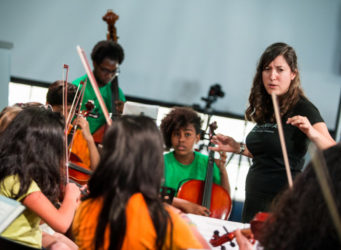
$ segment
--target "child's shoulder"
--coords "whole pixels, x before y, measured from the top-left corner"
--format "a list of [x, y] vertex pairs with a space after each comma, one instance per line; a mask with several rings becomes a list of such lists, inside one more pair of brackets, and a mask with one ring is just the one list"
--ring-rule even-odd
[[169, 160], [174, 158], [174, 151], [168, 151], [170, 152], [165, 152], [163, 155], [165, 160]]
[[[0, 190], [0, 194], [5, 196], [8, 197], [12, 197], [16, 196], [19, 192], [20, 188], [20, 179], [18, 175], [10, 175], [6, 177], [5, 177], [3, 181], [1, 183]], [[25, 197], [29, 194], [38, 191], [40, 191], [40, 189], [36, 182], [32, 180], [30, 185], [26, 193], [18, 199], [19, 201]]]
[[1, 183], [0, 190], [0, 194], [5, 196], [8, 197], [12, 197], [18, 193], [20, 186], [20, 180], [18, 176], [16, 175], [10, 175], [6, 177], [5, 177]]

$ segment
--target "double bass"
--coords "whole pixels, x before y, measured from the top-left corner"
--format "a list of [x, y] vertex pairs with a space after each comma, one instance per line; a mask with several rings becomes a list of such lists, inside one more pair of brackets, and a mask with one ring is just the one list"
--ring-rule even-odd
[[[229, 193], [225, 189], [218, 185], [213, 182], [214, 153], [215, 152], [211, 150], [209, 153], [208, 165], [207, 166], [206, 177], [204, 181], [198, 180], [190, 180], [186, 182], [180, 187], [178, 192], [177, 197], [194, 203], [205, 207], [210, 210], [210, 217], [227, 220], [229, 216], [231, 211], [232, 205], [231, 199]], [[212, 137], [217, 126], [216, 121], [210, 125], [209, 140], [210, 141]], [[209, 146], [213, 146], [214, 145], [210, 142]]]
[[[108, 27], [107, 40], [110, 40], [116, 43], [118, 39], [117, 32], [115, 25], [116, 22], [119, 18], [119, 16], [115, 14], [112, 10], [109, 9], [102, 19], [107, 23]], [[112, 119], [116, 119], [120, 114], [121, 112], [117, 111], [121, 108], [118, 106], [119, 98], [118, 76], [116, 74], [111, 81], [112, 99]], [[93, 134], [94, 139], [97, 144], [101, 144], [102, 142], [103, 136], [107, 128], [107, 124], [103, 124], [100, 128], [96, 130]]]
[[[70, 155], [69, 168], [70, 177], [75, 181], [81, 184], [86, 184], [92, 172], [90, 166], [90, 151], [89, 153], [87, 142], [84, 140], [80, 130], [75, 130], [75, 142], [70, 150], [71, 151]], [[102, 139], [104, 134], [107, 127], [111, 122], [111, 118], [109, 118], [109, 115], [101, 95], [99, 92], [98, 87], [92, 72], [87, 72], [91, 83], [92, 85], [102, 110], [106, 119], [107, 123], [102, 126], [96, 131], [92, 135], [94, 140], [97, 145], [102, 143]], [[119, 17], [109, 9], [105, 16], [103, 16], [103, 20], [108, 23], [108, 30], [107, 39], [117, 42], [115, 23]], [[116, 101], [119, 100], [118, 93], [118, 85], [117, 76], [112, 79], [111, 87], [112, 85], [113, 99], [112, 103], [113, 111], [113, 116], [115, 117], [119, 114], [116, 111]], [[86, 58], [86, 63], [84, 60], [86, 56], [84, 54], [83, 58], [81, 57], [83, 64], [87, 64], [87, 69], [89, 65]], [[86, 104], [87, 114], [92, 114]], [[83, 103], [82, 97], [79, 103]], [[77, 51], [81, 54], [84, 52]], [[82, 111], [78, 110], [78, 114]], [[84, 93], [83, 91], [82, 96], [83, 98]]]

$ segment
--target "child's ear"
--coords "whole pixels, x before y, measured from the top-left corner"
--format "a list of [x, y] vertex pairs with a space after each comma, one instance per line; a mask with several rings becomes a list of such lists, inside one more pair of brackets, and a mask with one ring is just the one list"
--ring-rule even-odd
[[198, 143], [200, 141], [201, 135], [200, 133], [196, 135], [196, 143]]

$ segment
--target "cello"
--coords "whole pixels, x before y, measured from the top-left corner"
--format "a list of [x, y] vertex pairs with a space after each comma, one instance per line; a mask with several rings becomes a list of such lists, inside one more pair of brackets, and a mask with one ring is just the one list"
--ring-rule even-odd
[[[71, 110], [69, 117], [67, 119], [67, 125], [68, 123], [70, 128], [68, 136], [69, 152], [69, 158], [71, 162], [78, 163], [82, 163], [87, 169], [91, 169], [90, 149], [88, 143], [83, 134], [83, 130], [88, 128], [83, 128], [86, 124], [79, 125], [76, 121], [75, 125], [71, 124], [71, 118], [77, 119], [81, 117], [85, 118], [88, 117], [94, 108], [93, 102], [89, 100], [85, 105], [86, 109], [81, 111], [81, 107], [80, 103], [82, 103], [85, 89], [86, 83], [81, 82], [80, 86], [82, 86], [80, 91], [80, 93], [77, 97], [78, 88]], [[77, 129], [80, 127], [82, 129]]]
[[[198, 180], [190, 180], [186, 182], [180, 187], [178, 192], [177, 197], [203, 206], [210, 210], [210, 217], [227, 220], [231, 212], [232, 204], [230, 196], [226, 190], [213, 182], [214, 153], [214, 151], [210, 150], [206, 174], [206, 177], [204, 181]], [[209, 140], [210, 141], [212, 137], [217, 126], [216, 121], [210, 125]], [[209, 147], [214, 145], [210, 142]]]
[[[90, 151], [88, 143], [85, 139], [82, 133], [82, 129], [77, 129], [77, 125], [69, 125], [72, 129], [69, 134], [70, 142], [68, 146], [69, 172], [69, 178], [78, 183], [82, 185], [87, 183], [92, 173], [91, 166]], [[87, 103], [86, 107], [88, 111], [77, 114], [76, 113], [76, 117], [80, 116], [87, 117], [88, 113], [90, 113], [93, 107], [93, 103]]]

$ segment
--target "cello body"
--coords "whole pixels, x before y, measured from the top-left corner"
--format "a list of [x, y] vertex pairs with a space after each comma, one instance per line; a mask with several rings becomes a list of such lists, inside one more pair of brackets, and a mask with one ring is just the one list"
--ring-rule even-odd
[[87, 141], [83, 137], [81, 129], [77, 129], [75, 132], [73, 146], [72, 144], [70, 159], [73, 162], [82, 162], [86, 167], [86, 168], [90, 170], [91, 163], [90, 160], [90, 153], [88, 147]]
[[[217, 184], [213, 183], [212, 187], [212, 191], [210, 199], [211, 199], [209, 210], [211, 211], [210, 217], [214, 218], [227, 220], [231, 212], [232, 204], [230, 196], [226, 190]], [[205, 185], [205, 181], [197, 180], [189, 180], [183, 184], [180, 188], [178, 192], [177, 197], [197, 204], [201, 205], [203, 201], [203, 197]]]
[[81, 185], [83, 185], [87, 184], [88, 181], [91, 176], [92, 172], [91, 170], [87, 169], [87, 167], [81, 162], [74, 162], [70, 161], [68, 164], [69, 178], [70, 179], [77, 183]]

